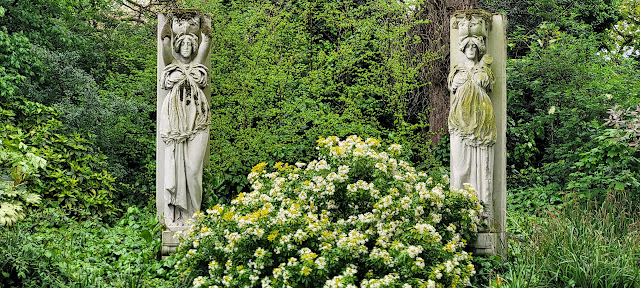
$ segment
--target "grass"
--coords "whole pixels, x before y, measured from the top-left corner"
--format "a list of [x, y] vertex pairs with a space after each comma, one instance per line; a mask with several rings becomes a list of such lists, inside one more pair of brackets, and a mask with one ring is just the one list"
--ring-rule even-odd
[[496, 276], [492, 283], [493, 287], [640, 287], [640, 213], [622, 196], [610, 196], [600, 204], [592, 203], [567, 206], [561, 211], [547, 212], [544, 216], [535, 217], [519, 214], [512, 215], [517, 232], [511, 245], [511, 257], [506, 264], [506, 271]]

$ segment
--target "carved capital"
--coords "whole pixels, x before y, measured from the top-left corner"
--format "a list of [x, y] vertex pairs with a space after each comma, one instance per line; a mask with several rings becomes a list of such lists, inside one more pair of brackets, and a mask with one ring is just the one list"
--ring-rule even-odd
[[474, 36], [487, 37], [489, 29], [491, 30], [492, 15], [484, 10], [474, 9], [476, 10], [470, 10], [456, 11], [454, 14], [454, 20], [452, 23], [452, 29], [459, 29], [459, 37], [461, 38], [469, 36]]

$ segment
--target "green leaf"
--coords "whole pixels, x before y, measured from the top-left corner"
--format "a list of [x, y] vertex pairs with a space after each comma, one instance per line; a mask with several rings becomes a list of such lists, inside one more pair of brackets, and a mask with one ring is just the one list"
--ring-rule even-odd
[[151, 242], [153, 238], [152, 235], [149, 230], [144, 230], [142, 231], [140, 236], [148, 242]]

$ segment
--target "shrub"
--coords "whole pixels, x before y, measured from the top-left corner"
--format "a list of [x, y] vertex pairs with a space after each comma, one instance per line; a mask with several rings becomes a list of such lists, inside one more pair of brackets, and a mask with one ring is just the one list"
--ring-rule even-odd
[[157, 236], [161, 228], [152, 209], [141, 210], [134, 206], [128, 208], [116, 224], [111, 227], [95, 219], [79, 222], [67, 216], [63, 210], [47, 208], [29, 214], [26, 219], [10, 227], [0, 227], [0, 267], [0, 282], [7, 287], [177, 287], [164, 280], [169, 265], [156, 259], [162, 240]]
[[[19, 150], [12, 150], [0, 143], [0, 226], [11, 226], [15, 221], [22, 220], [25, 216], [25, 211], [24, 206], [31, 204], [38, 204], [40, 201], [40, 196], [36, 194], [28, 192], [25, 188], [24, 181], [29, 177], [38, 176], [37, 171], [46, 166], [46, 160], [30, 152], [24, 153]], [[27, 147], [23, 142], [20, 148], [26, 149]]]
[[112, 216], [118, 209], [113, 202], [113, 195], [115, 178], [105, 170], [105, 156], [98, 150], [93, 149], [93, 143], [76, 133], [70, 133], [66, 131], [67, 127], [57, 119], [58, 113], [57, 109], [23, 99], [18, 99], [10, 103], [0, 103], [0, 133], [3, 149], [10, 151], [17, 151], [26, 155], [30, 153], [45, 160], [47, 164], [37, 177], [32, 177], [26, 184], [27, 191], [38, 195], [51, 205], [70, 211], [74, 211], [78, 215], [86, 213], [96, 214], [100, 216]]
[[[244, 163], [309, 162], [315, 157], [312, 153], [317, 135], [333, 135], [344, 137], [354, 134], [399, 143], [412, 152], [411, 159], [416, 165], [433, 165], [429, 147], [428, 110], [423, 108], [427, 101], [414, 95], [428, 85], [418, 76], [428, 70], [428, 63], [434, 60], [437, 50], [412, 56], [408, 48], [423, 40], [418, 37], [406, 37], [423, 25], [405, 3], [394, 1], [329, 1], [321, 2], [279, 1], [179, 1], [186, 8], [196, 8], [211, 16], [213, 31], [211, 61], [212, 122], [211, 129], [211, 173], [215, 184], [214, 190], [220, 201], [227, 203], [240, 192], [250, 187], [246, 177], [251, 168]], [[416, 116], [409, 111], [422, 110]]]
[[418, 172], [401, 158], [402, 148], [399, 144], [391, 144], [386, 151], [381, 151], [379, 140], [351, 136], [342, 141], [335, 136], [318, 139], [319, 158], [307, 164], [298, 162], [294, 165], [278, 163], [270, 171], [265, 162], [256, 165], [248, 176], [253, 191], [239, 194], [230, 205], [216, 205], [204, 213], [196, 212], [191, 228], [183, 232], [180, 246], [175, 256], [179, 260], [175, 266], [178, 272], [196, 288], [204, 285], [240, 287], [395, 287], [433, 287], [469, 285], [471, 276], [475, 273], [470, 254], [462, 250], [479, 226], [482, 207], [472, 188], [449, 189], [447, 175], [434, 178], [423, 172]]
[[[604, 200], [609, 191], [638, 191], [640, 187], [640, 151], [638, 147], [640, 140], [640, 104], [635, 111], [630, 109], [621, 109], [617, 106], [608, 111], [609, 117], [605, 125], [594, 124], [601, 136], [595, 137], [596, 145], [586, 152], [580, 154], [581, 158], [571, 167], [576, 171], [569, 175], [569, 182], [567, 187], [579, 192], [579, 197]], [[640, 195], [636, 193], [630, 193], [628, 199], [640, 204]]]

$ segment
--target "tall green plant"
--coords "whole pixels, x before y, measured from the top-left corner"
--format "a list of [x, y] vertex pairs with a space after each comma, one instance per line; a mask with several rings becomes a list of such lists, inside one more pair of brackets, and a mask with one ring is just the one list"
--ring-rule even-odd
[[113, 215], [117, 210], [113, 202], [113, 195], [115, 178], [105, 170], [104, 155], [94, 150], [90, 141], [84, 138], [77, 133], [66, 134], [66, 127], [55, 117], [59, 114], [56, 109], [22, 99], [18, 99], [12, 103], [8, 104], [0, 103], [0, 109], [11, 112], [3, 113], [0, 118], [2, 146], [11, 151], [19, 151], [27, 156], [30, 152], [48, 163], [46, 167], [39, 173], [39, 177], [33, 177], [26, 185], [27, 190], [46, 199], [47, 203], [74, 213], [75, 215], [94, 214], [101, 216]]
[[637, 287], [640, 283], [640, 248], [640, 239], [637, 233], [638, 214], [622, 195], [614, 196], [610, 194], [604, 202], [581, 204], [570, 207], [557, 214], [547, 214], [545, 218], [539, 218], [536, 224], [529, 227], [522, 243], [512, 243], [512, 249], [517, 253], [510, 266], [510, 270], [501, 276], [505, 280], [500, 287]]
[[29, 151], [28, 146], [21, 142], [18, 146], [18, 149], [9, 145], [5, 146], [5, 143], [0, 143], [0, 226], [10, 226], [17, 221], [21, 220], [25, 217], [27, 205], [38, 204], [41, 200], [40, 195], [28, 192], [25, 187], [24, 182], [27, 178], [40, 176], [36, 172], [46, 166], [46, 160], [30, 152], [22, 152], [25, 150]]

